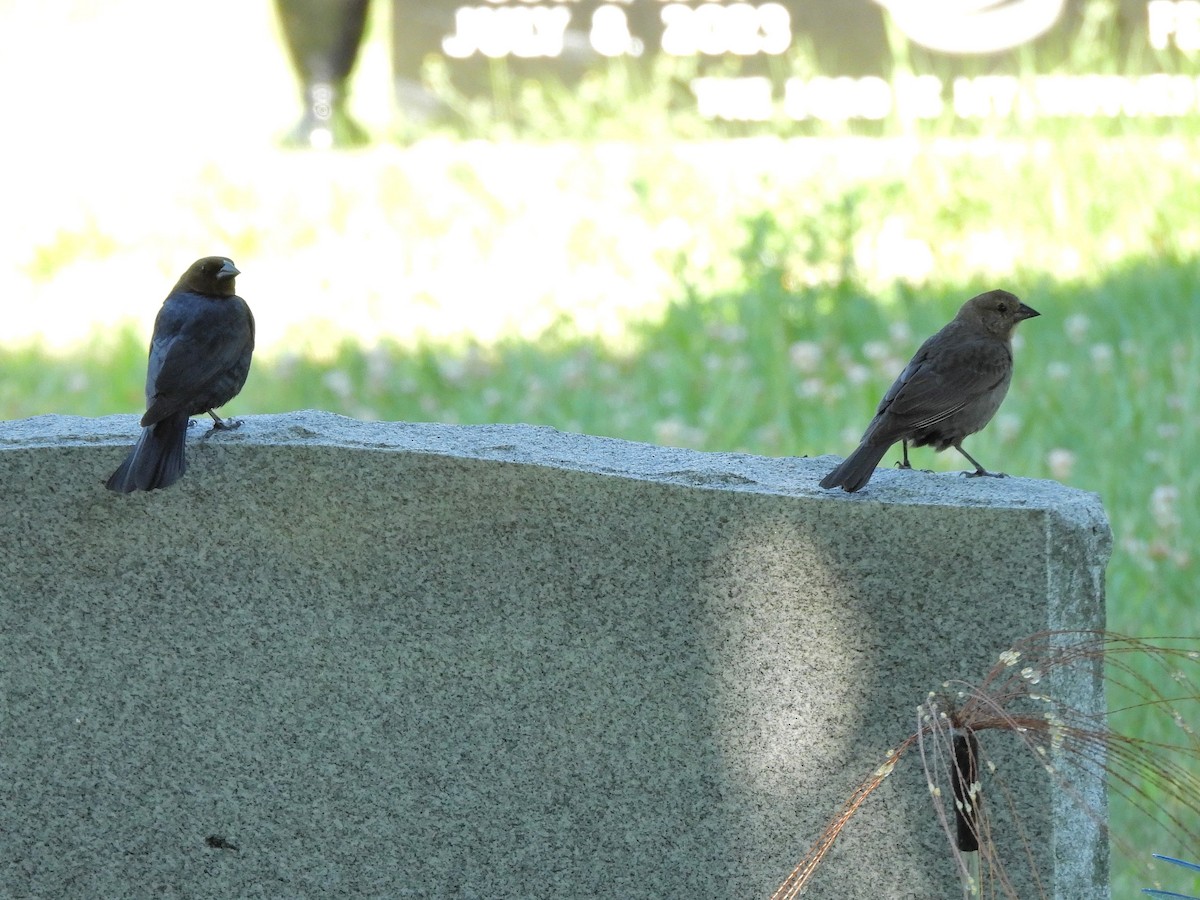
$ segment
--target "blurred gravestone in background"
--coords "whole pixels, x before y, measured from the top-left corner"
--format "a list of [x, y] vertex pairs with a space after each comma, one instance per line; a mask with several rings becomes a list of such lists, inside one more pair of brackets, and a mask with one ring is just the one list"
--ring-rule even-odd
[[320, 147], [362, 145], [369, 139], [366, 131], [349, 117], [346, 107], [346, 85], [356, 60], [364, 29], [369, 0], [276, 0], [277, 13], [293, 66], [300, 80], [305, 108], [303, 118], [284, 141], [290, 145]]
[[[658, 78], [652, 66], [666, 58], [691, 62], [680, 70], [675, 106], [715, 120], [787, 122], [938, 118], [1180, 116], [1200, 111], [1200, 88], [1193, 54], [1200, 49], [1200, 4], [1191, 0], [774, 0], [763, 2], [670, 2], [662, 0], [392, 0], [392, 53], [397, 102], [403, 116], [420, 124], [445, 111], [424, 76], [431, 62], [439, 67], [454, 90], [466, 96], [488, 97], [524, 78], [573, 86], [583, 76], [616, 63]], [[319, 29], [334, 39], [328, 19], [337, 13], [361, 24], [366, 0], [276, 0], [284, 19], [310, 15], [327, 22]], [[353, 52], [336, 57], [353, 62]]]

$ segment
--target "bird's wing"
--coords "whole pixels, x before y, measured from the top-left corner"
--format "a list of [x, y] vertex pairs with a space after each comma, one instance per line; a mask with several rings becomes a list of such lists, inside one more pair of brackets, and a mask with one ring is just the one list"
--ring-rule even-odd
[[164, 304], [157, 319], [148, 362], [146, 391], [149, 407], [147, 420], [156, 422], [189, 406], [211, 380], [235, 365], [246, 349], [246, 340], [253, 342], [252, 320], [245, 340], [230, 339], [246, 326], [240, 320], [244, 304], [233, 303], [234, 298], [213, 301], [191, 295], [178, 298], [181, 302]]
[[872, 425], [881, 431], [899, 434], [933, 425], [955, 414], [966, 406], [1000, 385], [1011, 372], [1011, 350], [1007, 343], [993, 338], [977, 338], [935, 341], [932, 337], [919, 351], [884, 396]]

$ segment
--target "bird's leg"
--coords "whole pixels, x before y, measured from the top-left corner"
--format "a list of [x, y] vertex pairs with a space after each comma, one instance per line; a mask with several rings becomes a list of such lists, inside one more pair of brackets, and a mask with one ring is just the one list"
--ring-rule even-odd
[[[896, 467], [902, 470], [913, 470], [908, 457], [908, 444], [905, 438], [902, 442], [902, 461], [897, 463]], [[921, 470], [921, 472], [932, 474], [932, 470], [926, 469]]]
[[223, 419], [216, 414], [214, 410], [210, 409], [206, 411], [212, 418], [214, 422], [212, 430], [232, 430], [241, 426], [242, 422], [231, 418], [227, 419]]
[[1002, 478], [1007, 476], [1005, 473], [993, 472], [988, 471], [976, 460], [959, 444], [955, 444], [953, 447], [975, 466], [975, 471], [961, 473], [968, 477], [981, 477], [979, 476]]

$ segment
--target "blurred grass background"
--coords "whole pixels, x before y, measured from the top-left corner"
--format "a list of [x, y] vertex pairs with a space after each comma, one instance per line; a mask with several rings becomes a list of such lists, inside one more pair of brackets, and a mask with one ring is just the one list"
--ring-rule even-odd
[[[1099, 492], [1111, 517], [1116, 544], [1108, 575], [1110, 629], [1138, 635], [1200, 635], [1192, 540], [1200, 527], [1197, 474], [1200, 302], [1200, 121], [1043, 122], [1032, 137], [1023, 122], [994, 122], [965, 137], [948, 124], [888, 123], [880, 140], [834, 124], [812, 138], [730, 137], [686, 114], [667, 127], [663, 106], [673, 72], [648, 86], [617, 66], [570, 92], [527, 83], [506, 95], [521, 115], [444, 92], [460, 118], [421, 137], [391, 115], [384, 4], [377, 4], [353, 88], [352, 109], [382, 139], [367, 150], [333, 154], [283, 152], [275, 141], [298, 118], [297, 93], [269, 7], [217, 0], [194, 20], [144, 0], [52, 4], [0, 1], [0, 72], [12, 95], [8, 121], [24, 126], [3, 172], [0, 364], [0, 417], [141, 411], [147, 336], [158, 304], [180, 272], [198, 255], [226, 253], [244, 270], [238, 285], [258, 316], [261, 351], [232, 415], [318, 407], [362, 418], [472, 423], [524, 422], [655, 443], [776, 455], [845, 454], [856, 442], [880, 395], [918, 344], [979, 289], [1008, 287], [1044, 314], [1021, 327], [1013, 389], [997, 420], [967, 446], [988, 467]], [[1141, 850], [1199, 855], [1114, 802], [1113, 828]], [[1141, 860], [1114, 859], [1114, 892], [1127, 897], [1149, 882]], [[1121, 726], [1150, 739], [1175, 740], [1167, 727], [1136, 717]], [[961, 461], [917, 451], [914, 464], [955, 470]], [[238, 64], [213, 62], [213, 44]], [[931, 682], [971, 673], [931, 673]]]

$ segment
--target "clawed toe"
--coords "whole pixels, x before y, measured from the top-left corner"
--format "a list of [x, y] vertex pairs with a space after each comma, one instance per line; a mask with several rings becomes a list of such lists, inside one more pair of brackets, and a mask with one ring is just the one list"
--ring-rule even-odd
[[998, 472], [990, 472], [981, 468], [974, 471], [966, 471], [959, 473], [969, 478], [980, 477], [1005, 478], [1009, 476], [1006, 473]]
[[228, 419], [223, 419], [219, 416], [210, 408], [207, 413], [212, 419], [214, 423], [211, 430], [233, 430], [239, 428], [242, 423], [240, 420]]

